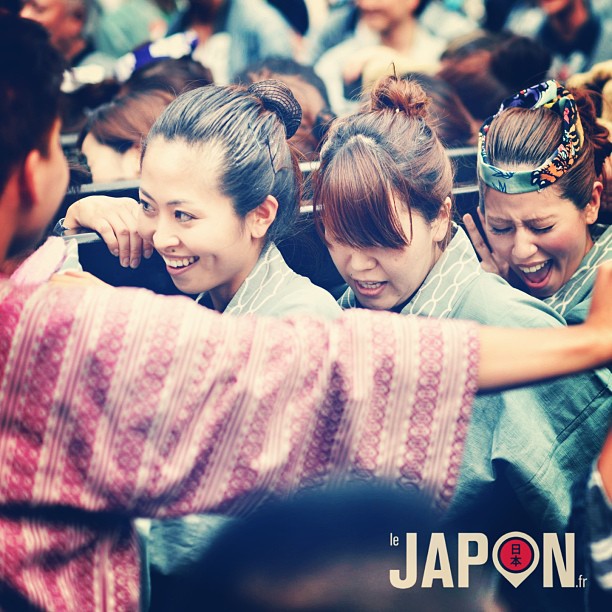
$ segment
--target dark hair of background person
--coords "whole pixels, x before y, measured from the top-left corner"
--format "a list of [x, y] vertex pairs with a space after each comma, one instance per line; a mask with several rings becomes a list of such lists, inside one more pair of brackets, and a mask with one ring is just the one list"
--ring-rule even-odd
[[412, 236], [405, 235], [393, 202], [420, 213], [428, 224], [436, 219], [446, 198], [451, 196], [453, 177], [451, 164], [443, 146], [433, 129], [427, 123], [428, 97], [418, 83], [389, 76], [378, 81], [371, 90], [369, 110], [334, 121], [321, 151], [320, 169], [313, 176], [314, 205], [319, 226], [336, 241], [357, 248], [381, 247], [386, 248], [402, 248], [411, 243]]
[[198, 62], [189, 57], [176, 59], [164, 58], [151, 62], [133, 73], [127, 81], [121, 84], [115, 78], [107, 79], [97, 84], [86, 84], [70, 94], [62, 94], [61, 103], [61, 111], [64, 133], [79, 133], [87, 122], [89, 111], [109, 102], [118, 95], [123, 95], [132, 90], [165, 89], [175, 96], [186, 91], [212, 83], [213, 79], [210, 70]]
[[462, 59], [474, 53], [474, 52], [483, 50], [492, 51], [502, 43], [510, 39], [516, 35], [511, 32], [503, 30], [499, 32], [493, 32], [488, 30], [477, 29], [473, 31], [450, 40], [440, 58], [442, 62]]
[[0, 117], [10, 117], [10, 121], [5, 121], [0, 128], [0, 192], [3, 191], [12, 168], [23, 162], [30, 151], [39, 150], [43, 155], [47, 155], [48, 138], [53, 125], [59, 114], [59, 92], [65, 63], [60, 54], [51, 47], [47, 31], [35, 22], [6, 13], [0, 15], [0, 55], [5, 58], [12, 57], [14, 61], [0, 62]]
[[[302, 108], [302, 119], [300, 129], [289, 141], [296, 147], [306, 160], [311, 161], [317, 158], [319, 149], [331, 122], [336, 117], [329, 109], [329, 100], [327, 90], [324, 83], [311, 66], [305, 66], [291, 59], [271, 57], [263, 59], [250, 65], [233, 79], [235, 83], [242, 84], [249, 84], [268, 79], [277, 79], [285, 83], [293, 92]], [[319, 97], [310, 95], [302, 84], [315, 90]], [[302, 82], [297, 86], [295, 81]]]
[[457, 47], [450, 54], [443, 56], [441, 68], [437, 74], [454, 88], [467, 109], [475, 119], [482, 121], [496, 113], [502, 101], [517, 91], [546, 79], [551, 63], [550, 53], [537, 41], [521, 36], [512, 36], [484, 34], [482, 39], [467, 40], [468, 50]]
[[252, 75], [258, 75], [262, 73], [269, 73], [281, 76], [285, 75], [298, 76], [305, 82], [316, 88], [325, 102], [326, 106], [329, 106], [329, 100], [327, 90], [324, 83], [311, 66], [307, 66], [300, 64], [294, 60], [286, 58], [269, 57], [251, 64], [241, 72], [237, 74], [234, 80], [237, 83], [250, 83], [255, 82]]
[[62, 133], [67, 134], [79, 133], [87, 121], [89, 111], [109, 102], [116, 96], [120, 88], [120, 84], [113, 78], [109, 78], [99, 83], [83, 85], [73, 92], [67, 93], [62, 92], [60, 100], [60, 113], [62, 120]]
[[165, 89], [175, 97], [186, 91], [211, 84], [213, 80], [212, 74], [209, 69], [190, 57], [177, 58], [179, 59], [164, 58], [150, 63], [135, 71], [121, 87], [119, 93], [124, 94], [129, 91], [153, 89]]
[[468, 146], [476, 144], [476, 122], [467, 110], [450, 84], [439, 77], [418, 72], [411, 72], [401, 75], [401, 78], [417, 82], [425, 91], [430, 100], [430, 104], [428, 108], [428, 124], [435, 129], [438, 136], [444, 145], [448, 148]]
[[502, 29], [505, 25], [508, 17], [513, 8], [517, 4], [517, 0], [484, 0], [484, 14], [481, 24], [488, 30], [496, 32]]
[[308, 32], [309, 26], [309, 17], [307, 5], [304, 0], [267, 0], [268, 4], [274, 7], [286, 20], [295, 32], [303, 36]]
[[[232, 199], [236, 213], [243, 218], [265, 200], [268, 195], [274, 196], [278, 202], [277, 215], [266, 236], [267, 240], [278, 241], [289, 230], [298, 212], [301, 192], [301, 175], [298, 162], [287, 141], [287, 132], [280, 114], [268, 109], [266, 100], [250, 92], [244, 87], [236, 85], [221, 87], [210, 85], [183, 94], [170, 104], [151, 129], [142, 149], [144, 158], [147, 144], [159, 137], [169, 141], [183, 141], [195, 148], [210, 144], [222, 148], [224, 158], [218, 166], [222, 169], [218, 181], [219, 190]], [[292, 97], [291, 92], [281, 83], [274, 81], [278, 89]]]
[[429, 4], [430, 0], [420, 0], [419, 4], [418, 5], [413, 14], [416, 17], [420, 16], [427, 7], [428, 3]]
[[133, 91], [118, 97], [94, 110], [90, 115], [77, 140], [77, 147], [80, 149], [86, 136], [90, 134], [101, 144], [109, 147], [122, 154], [134, 147], [139, 149], [150, 128], [162, 112], [176, 96], [164, 89], [150, 89], [142, 91]]
[[189, 26], [199, 24], [212, 24], [216, 22], [224, 22], [227, 14], [229, 4], [232, 0], [188, 0], [184, 13], [179, 20], [181, 24], [177, 26], [182, 30], [187, 29]]
[[151, 0], [153, 4], [160, 8], [163, 12], [169, 15], [170, 14], [177, 10], [177, 0]]
[[4, 13], [8, 13], [14, 15], [18, 15], [21, 9], [22, 5], [21, 0], [0, 0], [0, 14]]
[[[484, 609], [482, 603], [484, 570], [477, 570], [470, 577], [471, 589], [443, 588], [435, 580], [433, 588], [420, 588], [430, 537], [433, 532], [444, 533], [439, 518], [422, 496], [379, 483], [347, 486], [329, 490], [312, 489], [286, 499], [269, 502], [244, 519], [233, 521], [224, 526], [192, 571], [173, 590], [180, 598], [171, 602], [173, 608], [188, 612], [204, 606], [212, 612], [342, 612], [358, 610], [362, 612], [395, 612], [399, 610], [478, 612]], [[411, 589], [394, 589], [389, 580], [390, 569], [399, 569], [404, 576], [406, 564], [406, 532], [417, 533], [417, 584]], [[456, 534], [447, 530], [446, 540], [451, 566], [456, 569]], [[389, 545], [389, 533], [398, 534], [401, 544], [395, 548]]]
[[[486, 150], [490, 163], [502, 169], [511, 169], [521, 166], [536, 168], [552, 155], [560, 144], [562, 129], [562, 119], [555, 111], [541, 107], [533, 109], [510, 108], [503, 112], [491, 122], [486, 141]], [[593, 184], [600, 175], [606, 189], [606, 177], [602, 175], [603, 164], [607, 156], [612, 153], [612, 144], [609, 140], [609, 130], [597, 121], [596, 109], [589, 91], [575, 88], [572, 92], [576, 101], [584, 132], [583, 147], [574, 165], [553, 184], [563, 198], [569, 199], [579, 210], [584, 209], [591, 199]], [[481, 185], [480, 205], [483, 210], [485, 205], [484, 193], [486, 188]]]

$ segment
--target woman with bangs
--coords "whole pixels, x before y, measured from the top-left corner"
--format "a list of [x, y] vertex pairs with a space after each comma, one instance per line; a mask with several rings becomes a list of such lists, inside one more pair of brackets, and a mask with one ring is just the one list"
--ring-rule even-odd
[[[365, 308], [434, 317], [471, 319], [484, 324], [520, 327], [563, 326], [563, 319], [544, 303], [510, 286], [500, 276], [483, 271], [465, 231], [452, 222], [451, 206], [452, 168], [443, 147], [427, 121], [427, 98], [419, 84], [387, 76], [374, 87], [368, 109], [333, 123], [321, 152], [321, 166], [313, 181], [315, 210], [331, 255], [348, 288], [339, 301], [343, 308]], [[570, 379], [477, 397], [450, 515], [459, 521], [460, 529], [500, 534], [520, 527], [531, 533], [567, 530], [574, 501], [573, 491], [602, 445], [611, 415], [612, 395], [604, 372], [592, 372]]]
[[472, 247], [464, 231], [452, 222], [451, 194], [453, 177], [451, 164], [439, 139], [426, 121], [428, 99], [422, 88], [414, 82], [387, 77], [373, 89], [370, 110], [334, 122], [321, 153], [321, 166], [313, 181], [315, 209], [336, 266], [349, 286], [339, 303], [345, 308], [356, 307], [416, 314], [472, 319], [487, 324], [507, 316], [507, 305], [514, 302], [528, 306], [513, 323], [517, 326], [550, 326], [562, 323], [562, 318], [541, 302], [512, 289], [499, 277], [481, 273]]

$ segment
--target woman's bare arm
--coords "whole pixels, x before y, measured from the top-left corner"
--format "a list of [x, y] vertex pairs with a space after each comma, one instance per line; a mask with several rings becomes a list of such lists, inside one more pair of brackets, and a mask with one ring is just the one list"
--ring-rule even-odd
[[138, 267], [142, 256], [149, 258], [153, 251], [153, 246], [141, 238], [137, 230], [137, 216], [139, 208], [138, 202], [130, 198], [124, 197], [119, 198], [97, 195], [83, 198], [73, 203], [68, 209], [63, 223], [64, 227], [71, 229], [80, 228], [87, 228], [98, 232], [107, 245], [112, 254], [117, 256], [122, 266], [134, 268]]

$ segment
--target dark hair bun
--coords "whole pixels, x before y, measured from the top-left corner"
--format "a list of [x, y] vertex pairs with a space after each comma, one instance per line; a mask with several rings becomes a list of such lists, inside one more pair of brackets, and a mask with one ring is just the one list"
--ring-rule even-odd
[[296, 132], [301, 122], [302, 116], [302, 109], [292, 92], [285, 84], [277, 80], [265, 80], [254, 83], [248, 87], [248, 91], [258, 97], [262, 102], [265, 108], [275, 113], [281, 120], [285, 127], [287, 139], [291, 138]]
[[396, 112], [402, 112], [410, 117], [419, 118], [426, 118], [428, 114], [427, 109], [429, 102], [429, 98], [423, 89], [416, 81], [406, 80], [393, 76], [388, 76], [379, 80], [372, 88], [370, 105], [372, 111], [383, 110], [392, 110]]

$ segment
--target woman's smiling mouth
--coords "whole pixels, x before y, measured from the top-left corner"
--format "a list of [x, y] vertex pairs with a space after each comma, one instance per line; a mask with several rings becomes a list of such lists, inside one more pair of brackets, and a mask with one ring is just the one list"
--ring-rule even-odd
[[181, 257], [170, 257], [163, 255], [161, 256], [166, 264], [167, 269], [170, 274], [176, 274], [181, 273], [191, 267], [195, 263], [199, 260], [199, 256]]

